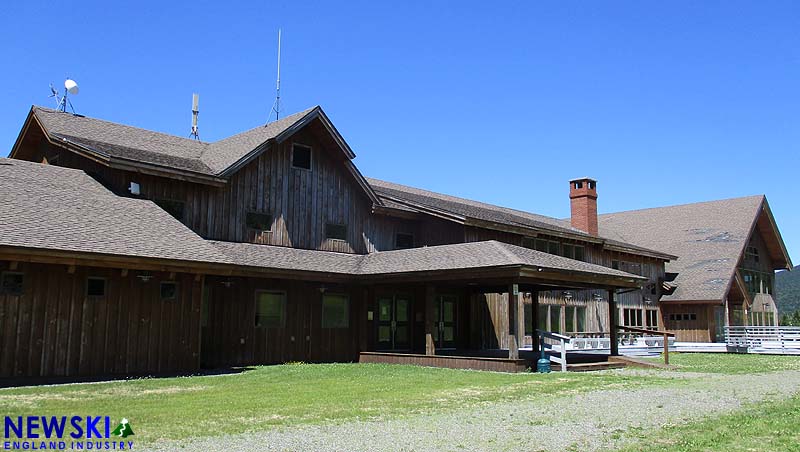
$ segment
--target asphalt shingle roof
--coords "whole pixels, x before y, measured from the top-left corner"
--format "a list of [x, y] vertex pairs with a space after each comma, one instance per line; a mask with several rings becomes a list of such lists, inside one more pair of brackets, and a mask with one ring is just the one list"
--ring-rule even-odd
[[331, 273], [351, 276], [484, 268], [504, 266], [532, 266], [555, 270], [597, 274], [627, 278], [640, 278], [621, 271], [494, 241], [476, 242], [373, 253], [360, 255], [262, 245], [204, 240], [151, 201], [117, 196], [83, 171], [25, 161], [0, 158], [0, 246], [5, 246], [213, 263], [273, 269]]
[[151, 201], [118, 197], [82, 171], [24, 161], [0, 158], [0, 245], [19, 247], [187, 261], [226, 262], [227, 258]]
[[42, 107], [34, 106], [33, 111], [37, 118], [52, 137], [88, 148], [102, 155], [169, 167], [214, 176], [218, 175], [237, 162], [265, 142], [276, 137], [319, 107], [314, 107], [268, 124], [259, 126], [239, 134], [214, 142], [209, 143], [129, 126], [98, 119], [69, 114]]
[[365, 255], [358, 255], [243, 243], [211, 241], [213, 245], [237, 264], [246, 266], [358, 275], [377, 275], [450, 270], [475, 269], [508, 266], [540, 267], [546, 269], [638, 279], [643, 278], [617, 270], [566, 258], [496, 241], [473, 242], [389, 251], [377, 252]]
[[547, 229], [559, 232], [590, 237], [587, 233], [565, 224], [558, 219], [532, 213], [439, 193], [367, 177], [367, 180], [379, 196], [399, 199], [408, 201], [412, 203], [444, 211], [461, 216], [482, 220], [539, 229]]
[[673, 284], [678, 285], [674, 293], [661, 298], [666, 301], [722, 300], [736, 268], [739, 257], [747, 242], [752, 224], [756, 219], [764, 200], [763, 196], [747, 197], [599, 215], [599, 229], [601, 235], [642, 246], [663, 251], [680, 257], [666, 264], [666, 272], [678, 274]]

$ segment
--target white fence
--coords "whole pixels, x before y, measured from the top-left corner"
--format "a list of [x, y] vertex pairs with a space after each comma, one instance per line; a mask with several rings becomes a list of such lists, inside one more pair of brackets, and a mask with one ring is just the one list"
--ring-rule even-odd
[[730, 326], [724, 328], [726, 343], [729, 349], [740, 352], [768, 354], [800, 354], [800, 327], [764, 326]]

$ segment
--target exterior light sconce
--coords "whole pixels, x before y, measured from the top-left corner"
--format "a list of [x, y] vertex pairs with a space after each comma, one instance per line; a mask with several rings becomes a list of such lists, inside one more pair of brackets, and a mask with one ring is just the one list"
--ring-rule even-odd
[[147, 283], [151, 278], [152, 280], [152, 275], [148, 273], [142, 273], [136, 276], [144, 283]]
[[323, 294], [327, 291], [327, 288], [324, 286], [320, 286], [322, 287], [319, 287], [319, 291], [322, 295]]
[[563, 293], [565, 300], [569, 301], [572, 300], [573, 296], [573, 295], [571, 292], [567, 291]]
[[652, 304], [653, 301], [652, 300], [650, 297], [644, 297], [643, 300], [646, 304]]
[[603, 301], [603, 298], [601, 294], [597, 293], [594, 293], [592, 297], [594, 301], [600, 302]]
[[226, 280], [221, 282], [221, 284], [226, 288], [230, 288], [232, 284], [233, 283], [229, 280]]

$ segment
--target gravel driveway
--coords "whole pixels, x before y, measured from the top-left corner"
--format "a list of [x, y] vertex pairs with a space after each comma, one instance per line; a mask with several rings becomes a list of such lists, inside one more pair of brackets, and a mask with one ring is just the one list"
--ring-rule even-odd
[[[404, 418], [282, 428], [262, 432], [164, 443], [141, 450], [320, 451], [560, 451], [571, 447], [584, 451], [613, 448], [626, 442], [625, 431], [629, 429], [650, 428], [685, 422], [710, 415], [718, 415], [740, 408], [744, 403], [785, 398], [800, 391], [800, 372], [786, 371], [755, 376], [669, 373], [676, 381], [671, 384], [631, 390], [602, 390], [543, 399], [538, 397], [506, 403], [486, 403], [472, 408], [442, 413], [410, 416]], [[646, 371], [624, 370], [628, 374]]]

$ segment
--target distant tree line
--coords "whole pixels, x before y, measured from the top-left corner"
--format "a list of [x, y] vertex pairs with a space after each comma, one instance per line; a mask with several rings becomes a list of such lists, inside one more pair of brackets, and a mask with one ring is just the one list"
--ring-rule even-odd
[[792, 313], [785, 313], [781, 315], [780, 320], [780, 326], [800, 326], [800, 310], [797, 310]]

